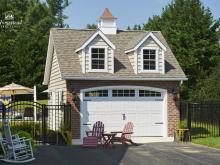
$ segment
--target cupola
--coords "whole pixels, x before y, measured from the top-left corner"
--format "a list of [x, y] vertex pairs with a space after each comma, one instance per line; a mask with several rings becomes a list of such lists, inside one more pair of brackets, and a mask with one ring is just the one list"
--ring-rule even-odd
[[116, 22], [117, 18], [112, 15], [108, 8], [106, 8], [103, 13], [101, 17], [99, 19], [98, 24], [98, 28], [105, 34], [116, 34], [117, 32], [117, 27]]

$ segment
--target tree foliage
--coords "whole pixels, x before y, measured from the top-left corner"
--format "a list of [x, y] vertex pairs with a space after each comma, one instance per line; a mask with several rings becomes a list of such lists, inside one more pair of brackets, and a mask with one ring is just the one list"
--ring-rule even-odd
[[36, 0], [0, 0], [0, 20], [5, 21], [5, 13], [9, 11], [13, 12], [14, 18], [14, 22], [18, 21], [22, 21], [21, 25], [14, 27], [0, 27], [0, 73], [1, 77], [0, 82], [0, 86], [13, 82], [19, 83], [23, 85], [30, 86], [37, 85], [42, 88], [41, 84], [43, 80], [44, 68], [47, 51], [48, 40], [50, 28], [55, 27], [64, 27], [64, 20], [66, 17], [62, 14], [65, 7], [68, 6], [68, 1], [58, 0], [48, 0], [43, 2]]
[[163, 34], [184, 71], [189, 79], [187, 83], [190, 90], [193, 90], [196, 86], [196, 84], [204, 80], [212, 71], [213, 67], [215, 67], [219, 61], [219, 29], [220, 21], [214, 19], [210, 10], [206, 8], [201, 4], [200, 0], [173, 0], [169, 5], [164, 8], [162, 14], [159, 16], [154, 16], [148, 20], [148, 21], [144, 26], [144, 30], [160, 30]]
[[219, 86], [220, 78], [220, 62], [219, 64], [213, 71], [209, 77], [203, 81], [202, 81], [197, 84], [197, 88], [192, 92], [191, 96], [192, 100], [197, 101], [219, 101], [220, 99], [220, 84]]
[[89, 29], [97, 29], [97, 25], [95, 24], [87, 24], [86, 28]]

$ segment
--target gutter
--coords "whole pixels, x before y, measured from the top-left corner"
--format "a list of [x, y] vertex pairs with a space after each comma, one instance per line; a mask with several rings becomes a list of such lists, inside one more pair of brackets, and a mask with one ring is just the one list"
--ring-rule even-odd
[[174, 78], [170, 77], [172, 78], [157, 78], [159, 77], [151, 78], [134, 78], [130, 77], [132, 78], [124, 77], [126, 78], [118, 77], [120, 78], [114, 77], [71, 77], [66, 76], [62, 77], [62, 79], [67, 80], [133, 80], [137, 81], [135, 80], [142, 81], [146, 80], [155, 81], [186, 81], [189, 79], [187, 78], [178, 78], [172, 77]]

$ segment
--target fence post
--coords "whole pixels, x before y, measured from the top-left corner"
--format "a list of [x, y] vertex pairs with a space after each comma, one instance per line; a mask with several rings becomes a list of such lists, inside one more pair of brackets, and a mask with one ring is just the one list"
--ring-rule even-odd
[[190, 131], [191, 128], [191, 108], [190, 103], [187, 103], [187, 126]]
[[219, 103], [218, 114], [218, 123], [219, 133], [219, 137], [220, 135], [220, 105]]
[[71, 133], [72, 129], [72, 111], [71, 104], [68, 104], [69, 114], [69, 130]]
[[44, 103], [42, 106], [42, 143], [45, 144], [46, 144], [46, 106]]
[[2, 119], [6, 119], [6, 108], [4, 104], [2, 104]]
[[3, 128], [4, 122], [6, 118], [6, 108], [4, 104], [2, 104], [2, 130], [0, 131], [3, 131]]

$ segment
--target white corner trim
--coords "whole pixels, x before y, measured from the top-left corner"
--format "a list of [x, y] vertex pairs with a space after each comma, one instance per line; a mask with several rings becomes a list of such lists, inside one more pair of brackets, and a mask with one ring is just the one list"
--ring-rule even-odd
[[82, 46], [75, 50], [76, 53], [81, 50], [83, 49], [91, 42], [95, 39], [95, 37], [99, 35], [111, 48], [115, 50], [116, 48], [114, 44], [108, 39], [100, 29], [96, 29], [98, 30], [85, 42]]
[[166, 47], [152, 32], [149, 32], [135, 47], [131, 49], [125, 51], [125, 53], [127, 53], [137, 50], [150, 36], [165, 52], [167, 48]]
[[165, 57], [164, 53], [165, 55], [164, 50], [160, 50], [162, 51], [162, 60], [163, 58], [162, 65], [162, 74], [165, 74]]
[[[159, 55], [158, 57], [159, 52], [159, 48], [155, 47], [151, 47], [147, 46], [149, 47], [143, 47], [141, 50], [141, 54], [140, 52], [141, 56], [141, 65], [140, 63], [141, 67], [141, 73], [159, 73]], [[144, 60], [143, 57], [143, 50], [147, 49], [145, 50], [149, 49], [157, 51], [156, 52], [155, 56], [156, 55], [155, 59], [156, 57], [156, 63], [155, 66], [156, 64], [156, 69], [154, 70], [144, 70], [143, 61]]]
[[82, 58], [81, 56], [82, 60], [82, 73], [85, 73], [86, 67], [85, 69], [86, 65], [85, 67], [86, 60], [86, 56], [85, 49], [82, 49]]
[[[108, 72], [108, 46], [90, 46], [89, 49], [89, 68], [88, 72]], [[91, 53], [92, 48], [104, 48], [105, 50], [105, 68], [103, 69], [92, 69], [92, 63], [91, 65], [92, 61], [92, 56], [91, 58], [92, 53], [92, 51]]]
[[134, 73], [137, 74], [138, 72], [138, 54], [136, 49], [134, 52]]
[[163, 110], [163, 123], [164, 121], [163, 128], [163, 137], [167, 138], [168, 136], [168, 112], [167, 107], [168, 109], [168, 102], [167, 104], [168, 99], [167, 101], [168, 94], [167, 89], [165, 92], [163, 106], [164, 107]]
[[48, 85], [49, 83], [50, 75], [52, 64], [54, 50], [53, 43], [53, 39], [51, 31], [50, 32], [48, 47], [47, 52], [46, 62], [44, 74], [44, 79], [42, 84], [44, 85]]
[[[112, 66], [111, 70], [112, 69], [111, 72], [113, 75], [114, 73], [114, 51], [115, 50], [111, 49], [111, 54], [112, 58], [111, 56], [112, 64], [111, 68]], [[108, 68], [108, 65], [107, 66]]]

